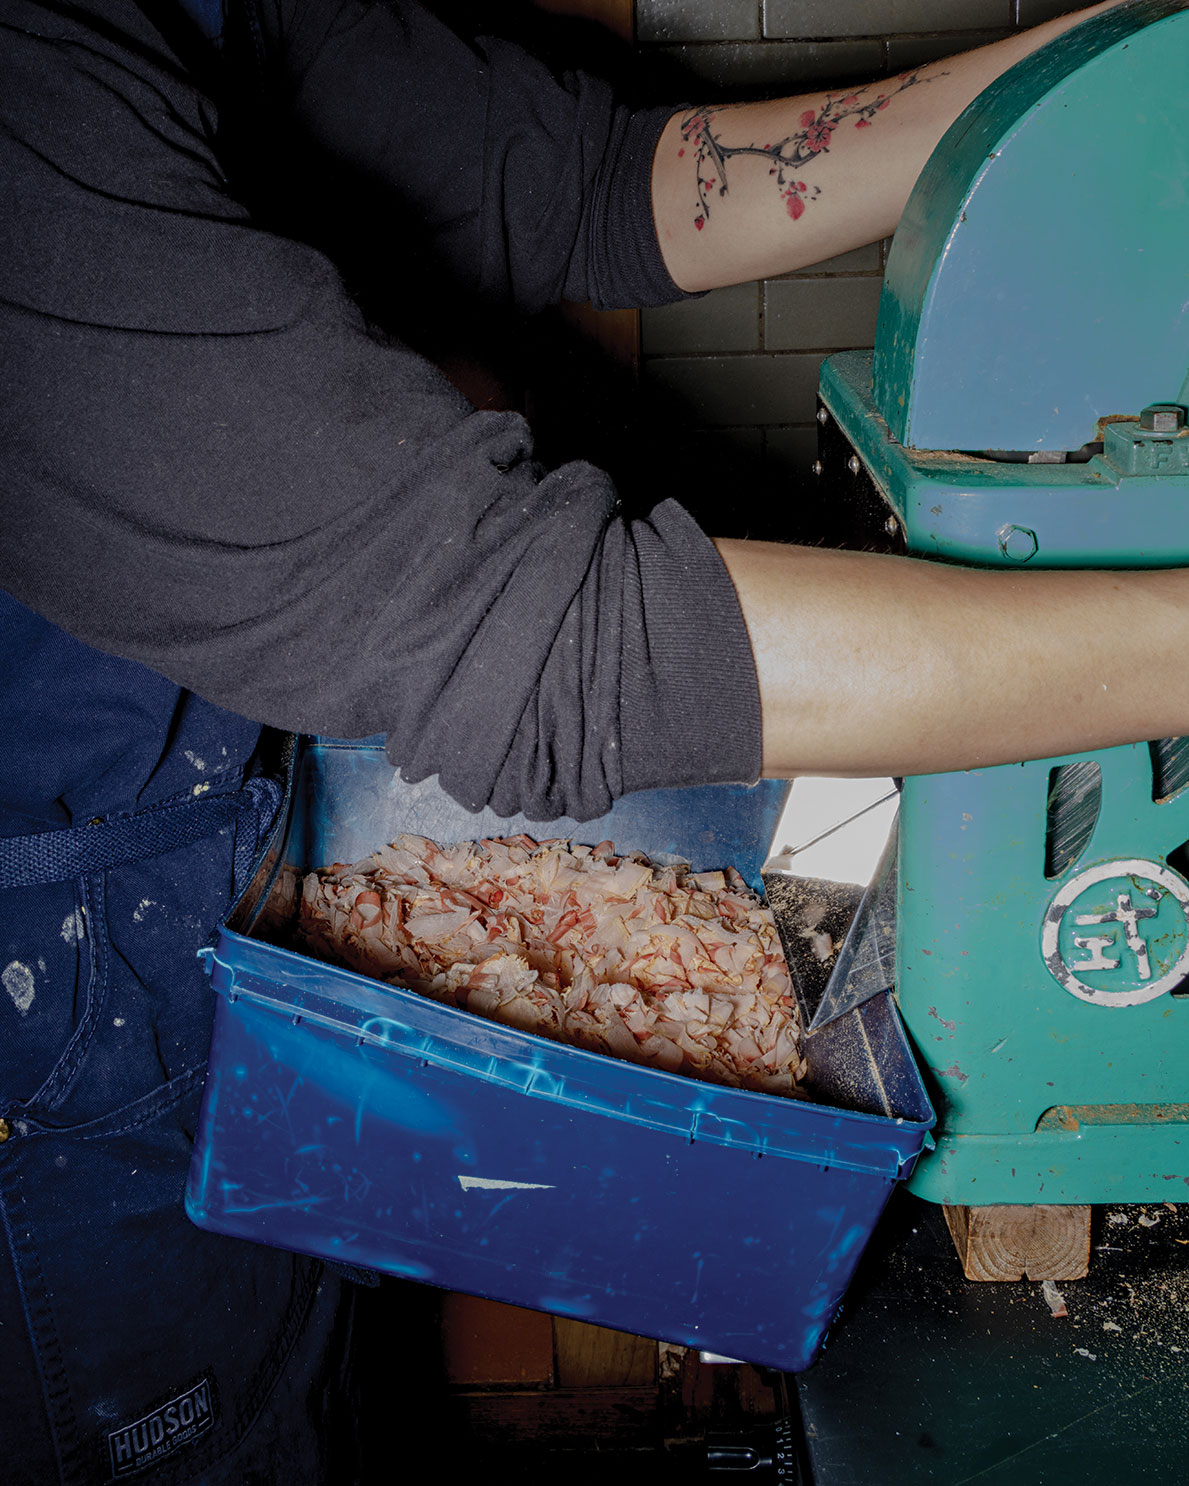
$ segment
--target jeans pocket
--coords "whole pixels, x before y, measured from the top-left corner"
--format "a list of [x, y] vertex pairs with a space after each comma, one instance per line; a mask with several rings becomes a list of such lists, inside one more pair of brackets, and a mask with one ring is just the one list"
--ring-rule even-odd
[[[16, 1293], [36, 1359], [45, 1428], [25, 1430], [15, 1422], [0, 1426], [8, 1479], [92, 1484], [130, 1474], [160, 1482], [191, 1478], [238, 1448], [267, 1405], [292, 1355], [316, 1371], [327, 1367], [339, 1284], [312, 1259], [199, 1231], [185, 1218], [182, 1197], [201, 1085], [201, 1070], [193, 1070], [103, 1117], [64, 1129], [29, 1117], [0, 1150], [0, 1212], [12, 1262], [7, 1269], [0, 1249], [0, 1283]], [[29, 1458], [52, 1439], [55, 1466]], [[287, 1428], [302, 1431], [297, 1402]], [[303, 1392], [300, 1378], [285, 1390], [297, 1399]]]

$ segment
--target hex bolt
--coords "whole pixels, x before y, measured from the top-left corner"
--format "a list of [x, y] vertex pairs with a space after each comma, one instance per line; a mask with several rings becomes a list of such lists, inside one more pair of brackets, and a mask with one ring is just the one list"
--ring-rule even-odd
[[1148, 405], [1141, 411], [1139, 421], [1141, 430], [1167, 434], [1176, 434], [1186, 427], [1186, 409], [1179, 405], [1166, 403]]
[[857, 456], [853, 455], [847, 460], [847, 468], [852, 474], [857, 475], [862, 471], [862, 465], [860, 460]]
[[1010, 561], [1023, 563], [1029, 561], [1038, 552], [1039, 542], [1033, 530], [1009, 523], [998, 531], [998, 542], [1001, 553]]

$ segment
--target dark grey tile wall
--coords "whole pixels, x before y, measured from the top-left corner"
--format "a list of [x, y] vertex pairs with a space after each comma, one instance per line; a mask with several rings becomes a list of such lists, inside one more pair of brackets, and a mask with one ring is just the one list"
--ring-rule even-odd
[[[712, 468], [717, 455], [724, 470], [737, 458], [766, 478], [769, 492], [805, 486], [815, 449], [814, 402], [818, 365], [831, 351], [872, 346], [887, 244], [875, 244], [807, 270], [758, 284], [720, 290], [695, 301], [644, 313], [642, 327], [645, 384], [656, 396], [657, 419], [669, 420], [683, 442]], [[1077, 8], [1068, 0], [636, 0], [638, 46], [676, 95], [689, 99], [773, 96], [810, 87], [871, 79], [996, 39]]]
[[763, 0], [763, 31], [766, 36], [810, 35], [815, 36], [889, 35], [900, 33], [930, 33], [995, 27], [1010, 28], [1014, 22], [1014, 0]]

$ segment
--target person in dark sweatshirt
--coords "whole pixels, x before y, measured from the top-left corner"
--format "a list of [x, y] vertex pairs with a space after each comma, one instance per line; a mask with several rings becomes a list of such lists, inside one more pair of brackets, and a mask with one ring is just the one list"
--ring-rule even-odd
[[[210, 1030], [210, 997], [193, 957], [250, 876], [279, 796], [266, 747], [274, 730], [385, 737], [390, 758], [413, 781], [432, 775], [467, 807], [593, 819], [630, 790], [814, 771], [904, 773], [981, 765], [1187, 731], [1189, 699], [1140, 664], [1147, 633], [1189, 639], [1189, 582], [1183, 573], [978, 573], [912, 561], [741, 541], [711, 542], [667, 490], [627, 511], [606, 474], [584, 463], [543, 470], [519, 415], [475, 410], [430, 363], [369, 325], [325, 253], [276, 227], [276, 190], [300, 191], [302, 155], [384, 205], [358, 228], [389, 234], [394, 277], [424, 256], [479, 300], [535, 309], [563, 298], [653, 306], [729, 282], [791, 270], [891, 233], [922, 164], [957, 113], [1006, 67], [1102, 6], [846, 97], [812, 94], [736, 108], [634, 109], [583, 73], [557, 75], [503, 40], [463, 38], [413, 0], [196, 0], [142, 7], [133, 0], [0, 0], [0, 501], [0, 717], [0, 1353], [5, 1363], [0, 1455], [8, 1482], [349, 1480], [349, 1311], [340, 1277], [312, 1260], [202, 1233], [185, 1222], [180, 1200]], [[1101, 674], [1111, 680], [1092, 710], [1073, 705]], [[282, 184], [268, 174], [277, 139], [291, 161]]]

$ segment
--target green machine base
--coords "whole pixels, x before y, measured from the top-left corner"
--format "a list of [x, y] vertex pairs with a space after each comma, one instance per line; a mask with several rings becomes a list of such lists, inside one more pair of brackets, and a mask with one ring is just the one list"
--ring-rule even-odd
[[[876, 527], [913, 555], [997, 567], [1157, 567], [1189, 564], [1189, 191], [1189, 14], [1170, 0], [1142, 0], [1088, 21], [1009, 72], [954, 124], [917, 185], [890, 255], [874, 358], [850, 352], [823, 365], [820, 473], [876, 513]], [[917, 1165], [912, 1190], [947, 1205], [1189, 1201], [1189, 739], [1162, 739], [1071, 757], [905, 780], [900, 814], [897, 998], [938, 1110], [937, 1150]], [[1186, 664], [1154, 632], [1149, 650], [1156, 673]]]

